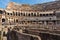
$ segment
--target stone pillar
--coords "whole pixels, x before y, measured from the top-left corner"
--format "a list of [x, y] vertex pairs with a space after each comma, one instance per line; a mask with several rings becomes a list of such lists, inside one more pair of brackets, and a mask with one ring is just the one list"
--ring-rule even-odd
[[49, 26], [47, 25], [47, 21], [44, 21], [44, 27], [48, 29]]
[[44, 25], [47, 25], [47, 23], [48, 22], [44, 21]]

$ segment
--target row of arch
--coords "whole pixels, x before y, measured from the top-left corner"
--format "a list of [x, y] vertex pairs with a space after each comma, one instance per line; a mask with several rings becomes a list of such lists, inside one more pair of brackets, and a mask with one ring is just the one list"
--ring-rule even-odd
[[46, 22], [47, 25], [49, 22], [55, 23], [53, 24], [56, 24], [56, 20], [50, 20], [52, 21], [47, 20], [47, 21], [42, 20], [36, 21], [37, 20], [25, 21], [21, 21], [17, 19], [13, 21], [15, 22], [13, 23], [25, 24], [31, 23], [32, 24], [36, 24], [34, 23], [39, 24], [44, 24]]
[[7, 13], [7, 15], [14, 16], [55, 16], [55, 13], [43, 14], [44, 13], [39, 14], [41, 13], [24, 13], [14, 12], [12, 13]]
[[[22, 21], [21, 19], [21, 21], [17, 19], [14, 19], [12, 23], [12, 21], [9, 21], [9, 24], [17, 24], [15, 23], [22, 24], [40, 24], [38, 25], [43, 24], [47, 24], [48, 26], [49, 23], [56, 24], [57, 21], [55, 20], [45, 20], [47, 21], [42, 20], [36, 21], [37, 20], [26, 21]], [[5, 22], [7, 20], [3, 18], [2, 21], [3, 22]]]

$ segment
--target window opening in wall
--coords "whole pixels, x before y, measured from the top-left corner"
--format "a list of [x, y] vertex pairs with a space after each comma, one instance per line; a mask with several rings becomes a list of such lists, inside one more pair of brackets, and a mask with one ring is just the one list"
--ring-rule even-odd
[[33, 13], [31, 13], [31, 16], [33, 16]]
[[22, 15], [25, 16], [25, 13]]
[[39, 16], [39, 13], [37, 13], [37, 16]]
[[20, 13], [17, 15], [20, 16]]
[[30, 16], [30, 14], [27, 15]]
[[55, 12], [53, 15], [55, 16]]
[[11, 13], [10, 13], [11, 15], [13, 14]]
[[5, 19], [3, 17], [2, 22], [5, 22]]
[[42, 16], [42, 14], [39, 15]]
[[14, 18], [14, 22], [15, 24], [15, 20]]
[[45, 15], [48, 16], [48, 14]]
[[51, 20], [53, 18], [48, 18]]
[[3, 32], [3, 36], [8, 36], [4, 33], [6, 32]]
[[44, 21], [41, 22], [44, 24]]
[[9, 13], [8, 14], [9, 16]]
[[45, 22], [48, 24], [48, 21]]
[[17, 13], [16, 11], [16, 15], [17, 17]]
[[22, 12], [21, 15], [22, 17]]
[[48, 14], [51, 16], [52, 16], [52, 14]]
[[54, 19], [53, 23], [55, 24], [56, 22]]
[[15, 12], [13, 12], [14, 17], [15, 16]]
[[32, 22], [37, 22], [35, 20]]
[[15, 21], [18, 22], [18, 20]]
[[34, 13], [34, 16], [36, 16], [36, 13]]
[[29, 21], [28, 22], [29, 24]]
[[4, 13], [2, 12], [4, 11], [0, 10], [0, 14]]
[[45, 16], [45, 14], [42, 15]]

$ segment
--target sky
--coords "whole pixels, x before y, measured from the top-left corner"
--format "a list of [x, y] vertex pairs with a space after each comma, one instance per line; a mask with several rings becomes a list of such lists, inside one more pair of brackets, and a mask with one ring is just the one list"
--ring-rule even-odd
[[22, 4], [35, 4], [47, 2], [56, 1], [54, 0], [0, 0], [0, 8], [4, 8], [5, 9], [9, 2], [14, 2]]

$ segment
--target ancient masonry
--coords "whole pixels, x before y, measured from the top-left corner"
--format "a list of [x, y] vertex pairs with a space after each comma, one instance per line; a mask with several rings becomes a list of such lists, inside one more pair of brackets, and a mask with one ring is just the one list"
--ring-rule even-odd
[[[0, 26], [1, 24], [0, 30], [2, 27], [3, 26], [5, 28], [11, 27], [12, 29], [15, 25], [16, 26], [20, 28], [24, 28], [22, 29], [26, 28], [29, 29], [27, 28], [32, 29], [39, 29], [43, 30], [48, 29], [51, 31], [52, 30], [60, 31], [60, 1], [55, 1], [53, 2], [52, 2], [40, 4], [31, 5], [27, 4], [18, 4], [14, 2], [10, 2], [6, 8], [7, 9], [0, 9]], [[6, 28], [5, 30], [7, 30]]]

